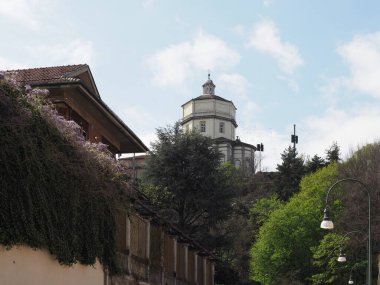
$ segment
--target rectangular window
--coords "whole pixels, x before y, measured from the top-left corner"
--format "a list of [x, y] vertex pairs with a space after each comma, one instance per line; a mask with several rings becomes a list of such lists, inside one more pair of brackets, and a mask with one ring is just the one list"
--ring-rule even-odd
[[206, 132], [206, 122], [205, 121], [201, 121], [200, 124], [200, 132]]
[[225, 125], [224, 122], [220, 122], [219, 127], [219, 131], [220, 133], [224, 133], [224, 129]]

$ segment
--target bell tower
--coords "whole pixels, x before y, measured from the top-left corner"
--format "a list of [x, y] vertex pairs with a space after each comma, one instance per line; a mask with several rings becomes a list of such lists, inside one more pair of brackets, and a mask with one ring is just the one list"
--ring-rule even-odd
[[194, 99], [193, 99], [182, 105], [183, 113], [182, 125], [185, 130], [194, 130], [196, 129], [204, 135], [211, 137], [212, 139], [223, 138], [231, 140], [235, 140], [235, 130], [237, 126], [235, 119], [235, 115], [236, 109], [232, 101], [227, 100], [219, 96], [215, 95], [215, 88], [216, 86], [210, 78], [210, 73], [208, 73], [208, 80], [202, 85], [203, 89], [203, 94]]
[[210, 77], [210, 73], [208, 73], [208, 80], [202, 85], [203, 89], [203, 94], [190, 100], [182, 105], [183, 114], [181, 124], [185, 132], [196, 130], [202, 135], [210, 137], [213, 141], [215, 145], [222, 155], [221, 162], [231, 161], [237, 167], [241, 167], [244, 169], [249, 169], [250, 163], [254, 161], [254, 153], [257, 147], [243, 142], [237, 138], [235, 140], [235, 131], [238, 126], [235, 119], [236, 113], [236, 108], [232, 101], [227, 100], [215, 94], [215, 85]]

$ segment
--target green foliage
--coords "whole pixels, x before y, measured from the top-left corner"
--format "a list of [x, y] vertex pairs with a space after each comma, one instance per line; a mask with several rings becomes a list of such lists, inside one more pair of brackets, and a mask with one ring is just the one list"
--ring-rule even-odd
[[219, 259], [216, 268], [217, 273], [215, 277], [217, 284], [226, 284], [231, 285], [236, 284], [240, 284], [244, 281], [249, 280], [249, 249], [251, 245], [253, 228], [246, 216], [245, 216], [240, 213], [233, 213], [229, 219], [222, 222], [212, 229], [213, 238], [213, 245], [217, 247], [217, 255]]
[[302, 158], [298, 156], [297, 150], [290, 146], [281, 154], [282, 164], [277, 165], [278, 175], [277, 174], [276, 185], [277, 189], [276, 192], [280, 199], [287, 201], [292, 196], [299, 191], [299, 184], [305, 172], [304, 162]]
[[107, 165], [101, 165], [91, 157], [90, 153], [75, 147], [54, 127], [41, 117], [42, 105], [31, 105], [22, 93], [3, 81], [0, 81], [0, 198], [0, 243], [9, 247], [18, 244], [24, 244], [36, 248], [46, 248], [57, 258], [60, 263], [69, 265], [78, 262], [85, 264], [94, 264], [97, 259], [112, 272], [117, 272], [114, 209], [127, 199], [121, 192], [124, 185]]
[[333, 143], [330, 147], [330, 148], [326, 150], [326, 158], [327, 164], [333, 163], [334, 162], [338, 162], [341, 160], [340, 157], [340, 148], [337, 143], [338, 142], [333, 142]]
[[219, 167], [220, 154], [213, 146], [211, 139], [196, 132], [183, 132], [178, 123], [167, 128], [157, 129], [158, 141], [152, 144], [151, 151], [146, 164], [145, 179], [146, 185], [142, 189], [157, 205], [161, 206], [162, 214], [172, 222], [178, 224], [182, 229], [194, 234], [206, 230], [220, 220], [228, 216], [231, 209], [231, 199], [233, 195], [233, 190], [227, 174], [231, 172], [228, 166]]
[[251, 250], [251, 261], [252, 279], [263, 282], [266, 274], [267, 284], [276, 284], [281, 278], [285, 279], [298, 280], [306, 283], [306, 279], [311, 276], [312, 253], [310, 248], [317, 246], [323, 234], [319, 227], [321, 221], [326, 191], [337, 176], [336, 164], [333, 164], [311, 175], [304, 177], [301, 183], [301, 189], [300, 193], [291, 198], [285, 206], [281, 207], [270, 214], [269, 218], [260, 229], [257, 239]]
[[310, 160], [307, 161], [305, 165], [305, 169], [306, 173], [311, 173], [315, 172], [326, 165], [326, 161], [322, 158], [317, 155], [313, 155], [315, 156]]
[[278, 199], [277, 195], [272, 195], [271, 197], [259, 199], [250, 210], [250, 217], [251, 223], [255, 225], [255, 229], [259, 229], [269, 218], [272, 212], [277, 210], [281, 208], [284, 204], [284, 202]]
[[[325, 284], [347, 284], [349, 277], [350, 270], [354, 265], [356, 269], [362, 269], [359, 271], [365, 272], [366, 265], [366, 261], [356, 262], [353, 266], [352, 260], [355, 260], [349, 251], [344, 250], [349, 240], [349, 237], [335, 233], [330, 233], [325, 235], [318, 246], [312, 248], [314, 261], [313, 264], [316, 269], [316, 271], [311, 278], [312, 285]], [[352, 262], [342, 263], [338, 263], [337, 258], [341, 248], [343, 248], [343, 252], [347, 255], [347, 259]], [[357, 279], [359, 276], [357, 273]]]

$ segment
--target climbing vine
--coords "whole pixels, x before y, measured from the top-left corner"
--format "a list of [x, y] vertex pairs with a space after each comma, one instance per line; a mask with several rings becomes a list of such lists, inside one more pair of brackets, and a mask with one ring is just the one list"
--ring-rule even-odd
[[123, 181], [123, 174], [117, 163], [103, 151], [104, 146], [84, 142], [75, 130], [76, 126], [71, 122], [64, 121], [51, 107], [44, 97], [45, 91], [28, 89], [24, 91], [17, 87], [14, 82], [5, 80], [0, 77], [0, 243], [8, 247], [19, 244], [24, 244], [36, 248], [46, 248], [57, 258], [60, 263], [70, 265], [77, 262], [84, 264], [94, 264], [97, 259], [112, 272], [117, 272], [115, 225], [114, 213], [117, 208], [124, 207], [127, 202], [126, 191], [128, 187]]

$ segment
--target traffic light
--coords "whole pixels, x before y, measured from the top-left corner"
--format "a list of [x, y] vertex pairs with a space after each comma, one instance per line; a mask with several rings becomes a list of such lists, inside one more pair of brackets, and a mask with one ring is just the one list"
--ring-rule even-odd
[[256, 151], [264, 151], [264, 146], [261, 142], [261, 144], [257, 144], [257, 148]]

